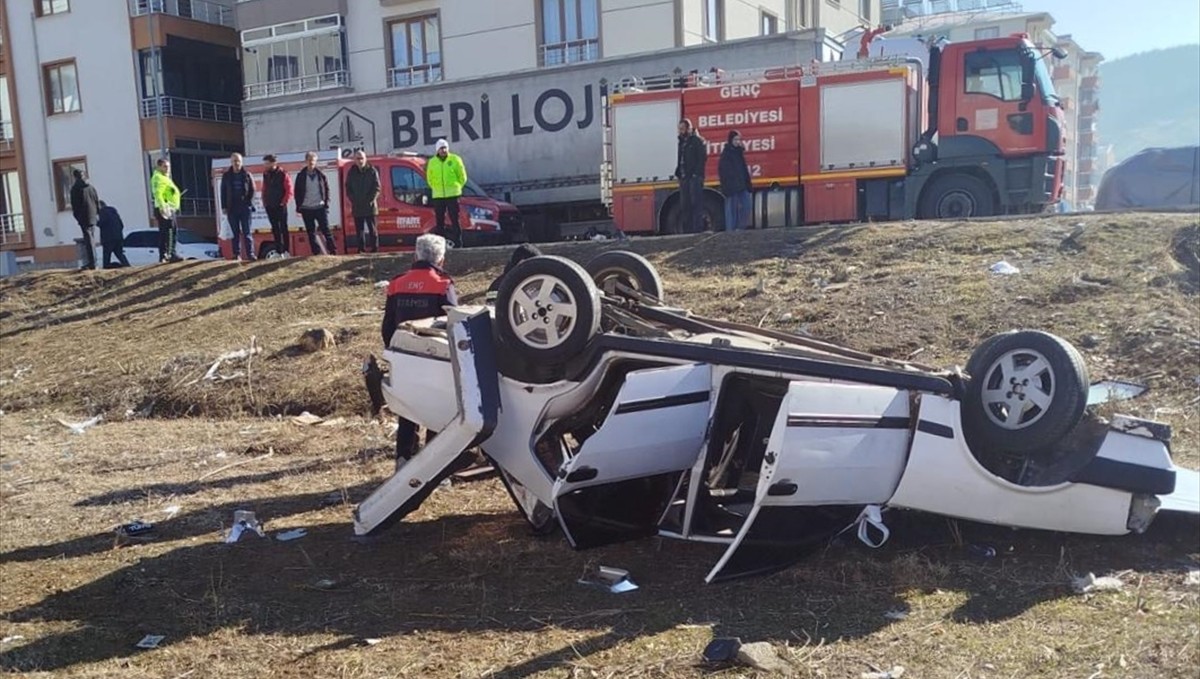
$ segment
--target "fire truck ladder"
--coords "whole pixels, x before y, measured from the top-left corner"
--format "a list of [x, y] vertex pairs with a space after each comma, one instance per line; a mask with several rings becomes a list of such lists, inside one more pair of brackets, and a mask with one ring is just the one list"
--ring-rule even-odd
[[619, 93], [633, 93], [659, 90], [682, 89], [694, 87], [709, 87], [774, 80], [797, 79], [822, 75], [881, 71], [912, 66], [921, 63], [909, 56], [890, 57], [829, 62], [815, 62], [808, 65], [730, 70], [714, 69], [705, 73], [695, 72], [688, 74], [682, 72], [643, 77], [626, 77], [614, 84], [613, 91]]

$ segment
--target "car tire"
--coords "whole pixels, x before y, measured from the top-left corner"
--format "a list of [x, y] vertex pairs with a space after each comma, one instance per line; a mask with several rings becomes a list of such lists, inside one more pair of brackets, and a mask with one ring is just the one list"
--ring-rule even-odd
[[664, 287], [661, 277], [653, 264], [640, 255], [627, 251], [615, 250], [602, 253], [589, 261], [585, 268], [598, 288], [607, 294], [613, 295], [618, 294], [615, 288], [616, 282], [662, 301], [664, 297]]
[[580, 355], [599, 332], [601, 315], [600, 293], [586, 270], [575, 262], [558, 256], [538, 256], [523, 261], [505, 275], [497, 294], [494, 311], [496, 329], [501, 346], [511, 349], [521, 359], [531, 364], [543, 366], [561, 366]]
[[274, 241], [263, 242], [260, 248], [257, 258], [261, 260], [265, 260], [271, 258], [271, 256], [277, 254], [278, 250]]
[[986, 217], [995, 215], [995, 198], [989, 186], [983, 180], [968, 174], [956, 173], [938, 177], [924, 191], [919, 206], [919, 216], [923, 219], [963, 219], [975, 217]]
[[1086, 407], [1089, 379], [1083, 356], [1066, 341], [1052, 334], [1036, 331], [1015, 331], [993, 336], [980, 344], [966, 365], [969, 379], [962, 407], [964, 434], [971, 449], [977, 453], [1038, 455], [1054, 447], [1081, 421]]

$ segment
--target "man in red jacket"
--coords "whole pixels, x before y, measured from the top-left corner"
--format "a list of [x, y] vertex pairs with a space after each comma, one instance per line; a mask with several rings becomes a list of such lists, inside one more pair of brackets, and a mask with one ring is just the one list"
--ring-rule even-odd
[[[443, 237], [432, 234], [424, 234], [416, 240], [413, 265], [409, 271], [394, 278], [389, 284], [384, 317], [381, 330], [385, 348], [390, 346], [392, 337], [398, 327], [405, 322], [444, 315], [443, 307], [457, 305], [457, 295], [452, 278], [441, 268], [444, 264], [446, 249], [446, 241]], [[417, 424], [400, 416], [396, 436], [396, 468], [398, 469], [418, 451]], [[425, 444], [432, 439], [435, 433], [426, 431]]]
[[276, 251], [280, 256], [286, 258], [290, 256], [290, 236], [287, 220], [287, 204], [291, 201], [293, 192], [292, 182], [288, 174], [278, 167], [276, 156], [271, 153], [263, 157], [265, 168], [262, 183], [262, 198], [266, 214], [271, 225]]

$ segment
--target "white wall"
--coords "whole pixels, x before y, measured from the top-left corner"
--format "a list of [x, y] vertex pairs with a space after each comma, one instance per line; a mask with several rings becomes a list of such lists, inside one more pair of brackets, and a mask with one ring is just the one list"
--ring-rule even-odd
[[612, 57], [674, 48], [676, 39], [675, 24], [675, 0], [601, 0], [601, 53], [603, 57]]
[[536, 68], [538, 64], [537, 49], [539, 39], [535, 22], [535, 2], [524, 0], [492, 0], [486, 3], [475, 0], [442, 0], [442, 35], [444, 75], [447, 79], [457, 79]]
[[[36, 248], [72, 244], [81, 234], [70, 212], [57, 211], [52, 172], [52, 160], [86, 156], [91, 179], [102, 199], [121, 210], [129, 229], [146, 223], [148, 198], [140, 136], [138, 81], [130, 48], [131, 40], [128, 7], [124, 2], [76, 2], [72, 2], [70, 13], [33, 19], [33, 3], [12, 3], [9, 8], [11, 70], [20, 116], [25, 169], [23, 178], [30, 198], [26, 210], [27, 227], [34, 235]], [[71, 58], [76, 62], [82, 111], [46, 117], [41, 82], [41, 64]], [[81, 39], [89, 34], [103, 39]]]

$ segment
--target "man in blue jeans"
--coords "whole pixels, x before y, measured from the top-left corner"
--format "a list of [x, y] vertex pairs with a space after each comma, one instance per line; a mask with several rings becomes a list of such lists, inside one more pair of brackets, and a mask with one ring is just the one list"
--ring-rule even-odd
[[235, 260], [242, 261], [241, 253], [244, 248], [247, 261], [252, 261], [256, 259], [249, 232], [253, 200], [255, 193], [254, 183], [251, 175], [243, 166], [243, 157], [235, 152], [231, 157], [231, 167], [223, 173], [220, 186], [221, 203], [232, 232], [232, 251]]
[[728, 140], [722, 152], [718, 166], [721, 191], [725, 198], [724, 208], [725, 214], [725, 227], [727, 231], [738, 230], [749, 227], [752, 209], [751, 188], [751, 176], [744, 155], [744, 144], [738, 131], [734, 130], [729, 132]]

